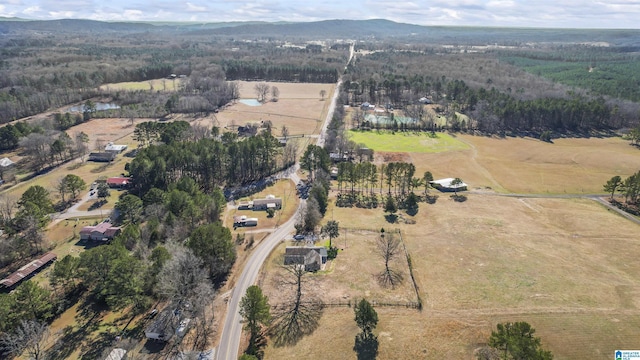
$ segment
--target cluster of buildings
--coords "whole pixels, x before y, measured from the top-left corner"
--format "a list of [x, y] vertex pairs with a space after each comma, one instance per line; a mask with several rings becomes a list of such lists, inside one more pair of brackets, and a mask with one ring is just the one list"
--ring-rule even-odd
[[[243, 201], [238, 204], [238, 210], [266, 211], [270, 209], [276, 210], [280, 210], [282, 207], [282, 198], [277, 198], [273, 195], [269, 195], [262, 199], [257, 199], [250, 201]], [[239, 215], [234, 217], [234, 227], [258, 226], [258, 219], [253, 217], [248, 217], [245, 215]]]
[[117, 155], [127, 150], [128, 146], [126, 145], [122, 145], [114, 144], [113, 142], [109, 142], [105, 147], [104, 152], [91, 152], [89, 155], [89, 161], [104, 162], [109, 162], [114, 161]]

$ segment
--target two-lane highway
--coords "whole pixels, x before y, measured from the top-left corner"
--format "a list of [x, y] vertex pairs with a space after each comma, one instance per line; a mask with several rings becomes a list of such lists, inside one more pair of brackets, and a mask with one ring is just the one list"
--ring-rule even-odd
[[[240, 340], [242, 333], [242, 329], [241, 318], [239, 314], [239, 304], [248, 287], [254, 284], [257, 278], [260, 268], [273, 249], [291, 233], [294, 231], [294, 225], [301, 208], [305, 205], [305, 200], [302, 200], [295, 214], [287, 221], [265, 238], [265, 240], [254, 250], [247, 262], [231, 294], [227, 307], [227, 313], [219, 345], [216, 351], [216, 360], [234, 360], [238, 358]], [[338, 81], [329, 105], [326, 117], [320, 132], [317, 143], [318, 146], [323, 146], [325, 139], [327, 127], [331, 120], [335, 109], [340, 88], [342, 82], [341, 77]], [[291, 173], [288, 177], [297, 184], [300, 180], [296, 172], [297, 164]], [[349, 63], [354, 56], [354, 45], [352, 44], [350, 50]]]
[[254, 284], [257, 278], [260, 268], [273, 249], [293, 231], [298, 212], [304, 202], [303, 199], [295, 214], [286, 222], [269, 235], [265, 239], [254, 251], [250, 257], [231, 294], [228, 304], [227, 314], [220, 342], [216, 352], [216, 357], [218, 360], [237, 359], [242, 329], [241, 318], [239, 314], [239, 304], [248, 287]]

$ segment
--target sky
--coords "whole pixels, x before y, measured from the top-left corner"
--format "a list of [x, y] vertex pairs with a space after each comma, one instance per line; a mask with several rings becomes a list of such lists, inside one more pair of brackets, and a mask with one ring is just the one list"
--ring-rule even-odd
[[0, 0], [0, 16], [42, 20], [71, 18], [110, 21], [171, 21], [216, 22], [239, 21], [286, 21], [303, 22], [333, 19], [386, 19], [398, 22], [423, 25], [577, 28], [617, 28], [640, 29], [640, 0], [450, 0], [410, 1], [394, 0], [258, 0], [254, 1], [240, 0], [191, 0], [185, 1], [153, 0]]

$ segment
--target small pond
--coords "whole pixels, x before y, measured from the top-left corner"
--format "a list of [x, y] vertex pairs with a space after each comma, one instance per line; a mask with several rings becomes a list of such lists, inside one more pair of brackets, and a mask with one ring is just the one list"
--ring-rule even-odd
[[[119, 105], [112, 103], [106, 103], [96, 102], [95, 105], [96, 110], [99, 111], [106, 110], [119, 109], [120, 107]], [[66, 111], [71, 112], [84, 112], [85, 108], [84, 104], [83, 104], [71, 107]]]
[[241, 99], [238, 101], [246, 105], [251, 106], [261, 106], [262, 104], [256, 99]]

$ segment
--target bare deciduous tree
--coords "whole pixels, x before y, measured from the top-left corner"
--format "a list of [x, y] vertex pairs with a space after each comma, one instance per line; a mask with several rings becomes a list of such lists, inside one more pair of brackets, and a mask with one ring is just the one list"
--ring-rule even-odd
[[75, 148], [76, 154], [80, 156], [82, 161], [84, 162], [85, 158], [86, 157], [84, 157], [87, 152], [88, 148], [87, 143], [89, 142], [89, 138], [87, 134], [83, 132], [79, 132], [74, 135]]
[[166, 299], [176, 302], [192, 299], [198, 288], [204, 282], [208, 283], [206, 272], [202, 270], [203, 262], [201, 258], [197, 256], [189, 249], [179, 245], [174, 245], [170, 251], [172, 257], [164, 265], [158, 275], [158, 282], [157, 291], [159, 295]]
[[13, 213], [17, 206], [17, 200], [15, 196], [7, 193], [2, 193], [4, 194], [0, 194], [0, 221], [3, 223], [9, 221], [13, 218]]
[[289, 130], [287, 126], [285, 125], [283, 125], [281, 129], [281, 136], [286, 139], [287, 139], [289, 135]]
[[198, 348], [208, 348], [208, 340], [212, 332], [212, 327], [214, 316], [212, 305], [215, 294], [214, 290], [209, 282], [201, 282], [194, 290], [194, 296], [190, 302], [195, 323], [195, 334], [194, 345]]
[[55, 140], [53, 136], [37, 133], [31, 133], [20, 140], [20, 146], [25, 149], [25, 152], [29, 157], [32, 163], [33, 167], [36, 171], [42, 170], [45, 165], [49, 163], [50, 157], [50, 151], [51, 145]]
[[254, 86], [254, 90], [256, 94], [258, 101], [263, 102], [266, 100], [266, 97], [270, 89], [269, 85], [265, 83], [258, 83]]
[[323, 304], [317, 299], [313, 299], [309, 300], [303, 299], [305, 293], [303, 288], [305, 271], [304, 266], [296, 265], [289, 265], [284, 267], [288, 274], [282, 279], [283, 284], [294, 287], [295, 292], [291, 300], [275, 307], [274, 312], [272, 325], [269, 331], [274, 339], [274, 345], [279, 346], [292, 345], [296, 343], [304, 336], [310, 334], [318, 327], [323, 308]]
[[271, 89], [271, 101], [276, 102], [279, 100], [280, 91], [279, 90], [276, 86], [272, 86]]
[[26, 351], [30, 359], [38, 360], [43, 359], [45, 355], [44, 348], [49, 336], [49, 328], [47, 324], [36, 320], [31, 320], [27, 321], [23, 320], [13, 332], [5, 334], [0, 339], [0, 346], [8, 353], [18, 356]]
[[376, 251], [385, 262], [385, 270], [378, 275], [378, 279], [383, 286], [391, 286], [392, 288], [401, 283], [403, 279], [402, 274], [390, 268], [390, 262], [398, 255], [401, 250], [400, 245], [400, 239], [390, 233], [381, 232], [381, 233], [377, 240], [376, 247]]

